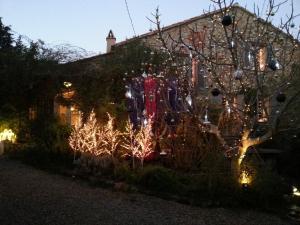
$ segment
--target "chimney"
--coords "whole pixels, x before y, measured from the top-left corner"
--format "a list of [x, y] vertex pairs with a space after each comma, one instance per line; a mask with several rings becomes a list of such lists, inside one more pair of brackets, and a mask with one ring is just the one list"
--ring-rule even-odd
[[112, 46], [116, 43], [116, 39], [112, 31], [113, 30], [110, 30], [106, 39], [107, 45], [106, 53], [112, 52], [111, 51]]

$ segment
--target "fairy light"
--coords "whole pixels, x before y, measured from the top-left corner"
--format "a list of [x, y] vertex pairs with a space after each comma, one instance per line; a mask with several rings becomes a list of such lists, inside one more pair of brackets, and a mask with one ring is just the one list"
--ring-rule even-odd
[[243, 187], [247, 187], [252, 181], [250, 174], [245, 170], [243, 170], [240, 175], [239, 181], [240, 183]]
[[132, 97], [132, 93], [130, 89], [128, 89], [125, 94], [126, 97], [131, 99]]
[[231, 109], [229, 105], [229, 103], [230, 102], [226, 101], [226, 105], [227, 113], [230, 114], [231, 113]]
[[235, 43], [236, 42], [232, 41], [231, 41], [230, 45], [231, 43], [231, 48], [235, 47]]
[[101, 141], [103, 137], [103, 133], [98, 124], [96, 118], [95, 113], [92, 111], [89, 116], [86, 123], [78, 125], [79, 126], [74, 127], [69, 138], [69, 144], [70, 146], [74, 151], [87, 152], [97, 155], [97, 150], [100, 146]]
[[202, 123], [206, 124], [210, 124], [210, 121], [208, 119], [208, 112], [206, 108], [206, 112], [204, 118], [204, 122]]
[[[235, 130], [232, 135], [237, 135], [234, 145], [229, 147], [234, 150], [238, 150], [237, 158], [239, 169], [246, 155], [248, 148], [257, 142], [250, 134], [253, 130], [252, 124], [253, 120], [260, 122], [267, 122], [268, 110], [262, 108], [269, 108], [264, 104], [257, 107], [253, 103], [242, 106], [231, 100], [239, 94], [246, 96], [249, 88], [254, 89], [256, 84], [252, 78], [255, 72], [254, 67], [258, 66], [262, 71], [265, 66], [265, 60], [262, 61], [265, 55], [264, 49], [257, 49], [250, 44], [253, 40], [252, 36], [248, 38], [244, 37], [245, 45], [240, 43], [238, 36], [248, 33], [237, 29], [233, 31], [238, 34], [236, 41], [233, 36], [229, 42], [221, 41], [217, 45], [212, 41], [208, 47], [210, 51], [214, 51], [216, 54], [208, 54], [204, 61], [198, 53], [190, 48], [186, 53], [187, 61], [191, 61], [189, 57], [196, 60], [201, 59], [200, 63], [207, 67], [209, 73], [204, 73], [204, 87], [208, 88], [214, 85], [213, 81], [217, 81], [220, 89], [224, 90], [222, 99], [224, 114], [228, 122], [235, 122], [235, 120], [239, 120], [234, 126]], [[178, 75], [179, 79], [178, 86], [178, 101], [186, 106], [198, 106], [199, 96], [195, 97], [193, 91], [187, 88], [180, 82], [184, 80], [185, 76], [185, 72], [189, 71], [191, 67], [177, 61], [170, 57], [170, 62], [166, 61], [165, 64], [171, 64], [175, 67], [173, 75]], [[243, 50], [242, 54], [238, 52], [236, 61], [236, 65], [233, 65], [227, 55], [221, 51], [229, 47], [234, 48], [241, 44], [240, 47], [247, 51], [245, 55]], [[203, 119], [203, 110], [200, 114], [199, 120], [203, 126], [210, 123], [207, 109], [204, 108], [205, 112]], [[243, 171], [241, 177], [241, 183], [249, 184], [252, 181], [247, 178], [247, 173]], [[171, 88], [167, 88], [157, 91], [157, 95], [166, 90], [166, 100], [169, 101]], [[222, 38], [222, 34], [216, 34], [210, 33], [208, 38], [217, 41], [218, 38]], [[215, 15], [211, 21], [213, 26], [219, 24], [221, 18]], [[141, 123], [141, 129], [149, 125], [145, 118]], [[210, 99], [204, 99], [201, 95], [201, 103], [208, 104]], [[220, 64], [224, 63], [232, 64], [229, 66], [219, 66], [218, 61], [220, 57]], [[131, 98], [133, 93], [128, 93], [126, 97]], [[278, 61], [276, 61], [276, 68], [280, 67]], [[230, 135], [231, 129], [227, 129], [228, 135]], [[221, 131], [217, 124], [216, 131]], [[210, 61], [215, 61], [217, 65], [211, 63]], [[203, 72], [200, 67], [198, 72]], [[165, 98], [158, 101], [165, 101]], [[162, 50], [167, 50], [163, 46]], [[222, 131], [219, 136], [223, 136]], [[171, 55], [169, 49], [168, 54]], [[237, 26], [237, 21], [234, 22]], [[227, 125], [230, 128], [231, 124]], [[187, 92], [192, 94], [186, 94]]]
[[70, 88], [72, 85], [72, 83], [67, 81], [64, 81], [63, 84], [66, 88]]
[[300, 197], [300, 192], [294, 185], [293, 187], [293, 195], [296, 196]]
[[95, 113], [92, 111], [89, 116], [88, 121], [80, 126], [74, 127], [69, 138], [69, 144], [73, 151], [78, 151], [84, 153], [89, 153], [95, 156], [103, 155], [106, 154], [112, 156], [116, 150], [119, 144], [119, 137], [121, 134], [118, 130], [114, 129], [114, 118], [108, 114], [108, 121], [104, 126], [100, 127], [97, 121]]
[[136, 142], [136, 145], [132, 150], [133, 157], [135, 157], [139, 159], [141, 164], [141, 167], [143, 167], [144, 160], [152, 151], [153, 134], [152, 133], [152, 122], [150, 118], [149, 121], [145, 120], [143, 121], [147, 123], [143, 125], [136, 134], [134, 138]]
[[1, 132], [0, 133], [0, 142], [3, 141], [7, 140], [8, 141], [12, 142], [13, 143], [15, 142], [17, 137], [15, 133], [10, 129], [5, 129]]
[[192, 104], [192, 99], [190, 93], [186, 98], [186, 100], [190, 107]]
[[146, 126], [148, 123], [147, 119], [145, 118], [143, 121], [143, 125]]

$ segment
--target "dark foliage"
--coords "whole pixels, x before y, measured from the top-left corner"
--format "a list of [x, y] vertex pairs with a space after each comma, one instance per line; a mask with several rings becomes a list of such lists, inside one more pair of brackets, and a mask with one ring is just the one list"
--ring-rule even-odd
[[170, 170], [166, 168], [157, 166], [150, 166], [146, 167], [140, 172], [138, 180], [138, 184], [143, 186], [152, 191], [159, 193], [175, 193], [179, 191], [179, 189], [180, 183], [179, 183], [177, 178], [174, 173]]
[[35, 144], [23, 144], [11, 146], [11, 148], [6, 150], [8, 155], [12, 158], [19, 160], [36, 168], [45, 170], [52, 173], [67, 174], [69, 175], [74, 167], [73, 162], [73, 154], [71, 151], [57, 152], [46, 150]]

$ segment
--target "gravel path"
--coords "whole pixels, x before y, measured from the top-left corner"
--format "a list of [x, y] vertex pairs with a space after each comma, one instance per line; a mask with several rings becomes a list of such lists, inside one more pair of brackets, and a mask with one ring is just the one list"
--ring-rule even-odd
[[267, 225], [283, 225], [289, 223], [275, 216], [251, 211], [236, 211], [221, 208], [211, 209], [198, 208], [164, 200], [158, 198], [136, 194], [129, 194], [116, 192], [99, 188], [93, 188], [81, 182], [74, 181], [70, 178], [50, 174], [43, 172], [9, 159], [0, 157], [0, 225], [100, 225], [136, 225], [158, 225], [162, 224], [169, 225], [175, 224], [190, 225], [198, 224], [201, 225]]

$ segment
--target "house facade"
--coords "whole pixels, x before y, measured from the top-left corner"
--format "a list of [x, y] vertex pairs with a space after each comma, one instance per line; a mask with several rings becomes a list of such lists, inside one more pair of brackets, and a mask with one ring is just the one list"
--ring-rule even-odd
[[[102, 58], [114, 53], [115, 49], [126, 46], [129, 43], [138, 40], [148, 46], [157, 50], [167, 52], [168, 48], [174, 52], [178, 52], [186, 57], [190, 64], [190, 81], [193, 92], [200, 96], [208, 96], [211, 103], [220, 104], [231, 105], [238, 108], [244, 104], [244, 94], [238, 95], [229, 101], [223, 99], [222, 94], [216, 96], [207, 94], [217, 89], [212, 78], [214, 76], [220, 76], [220, 84], [231, 90], [240, 85], [241, 81], [240, 77], [243, 76], [243, 82], [250, 87], [252, 83], [257, 83], [253, 78], [252, 74], [260, 74], [259, 79], [269, 79], [271, 73], [275, 73], [276, 80], [280, 83], [281, 77], [291, 73], [291, 66], [294, 60], [299, 54], [299, 50], [292, 52], [298, 44], [293, 38], [280, 30], [268, 22], [266, 22], [244, 8], [237, 5], [232, 5], [231, 7], [206, 13], [196, 17], [173, 24], [121, 42], [116, 42], [116, 38], [111, 30], [106, 38], [107, 46], [107, 52], [102, 55], [90, 58], [84, 59], [85, 62], [93, 64]], [[257, 99], [257, 117], [260, 122], [264, 122], [268, 119], [266, 115], [271, 114], [274, 104], [277, 104], [275, 95], [270, 97]], [[61, 119], [67, 123], [73, 125], [77, 124], [79, 112], [74, 104], [67, 107], [55, 103], [55, 110]], [[224, 16], [230, 15], [231, 26], [226, 27], [225, 32], [223, 22]], [[264, 88], [267, 91], [274, 91], [275, 86], [270, 81], [268, 87]], [[233, 51], [237, 51], [233, 54], [237, 56], [235, 60], [228, 57]], [[227, 65], [228, 59], [233, 60], [236, 66]], [[282, 69], [282, 65], [290, 65]], [[236, 78], [232, 81], [232, 74]], [[232, 36], [232, 40], [227, 38]], [[163, 39], [165, 43], [160, 42]]]

